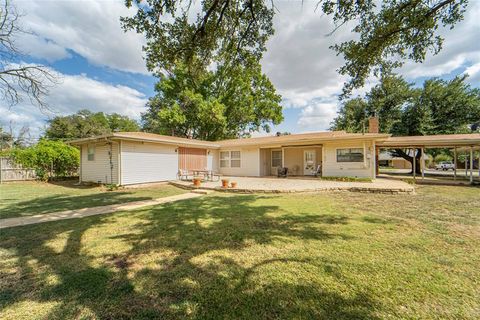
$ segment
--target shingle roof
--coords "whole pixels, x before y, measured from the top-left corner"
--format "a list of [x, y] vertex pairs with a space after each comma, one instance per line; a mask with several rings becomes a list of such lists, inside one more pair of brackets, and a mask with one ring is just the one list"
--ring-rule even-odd
[[218, 148], [220, 146], [215, 142], [206, 141], [200, 140], [192, 139], [170, 136], [141, 132], [118, 132], [105, 135], [97, 136], [90, 138], [79, 139], [75, 140], [69, 141], [70, 144], [76, 144], [87, 143], [91, 141], [104, 139], [107, 138], [114, 138], [128, 140], [146, 141], [155, 142], [160, 142], [170, 144], [178, 144], [192, 146], [197, 146], [214, 148]]
[[378, 144], [384, 147], [400, 147], [429, 146], [438, 146], [447, 147], [465, 145], [480, 145], [480, 134], [473, 133], [471, 134], [456, 134], [436, 135], [414, 136], [391, 137], [385, 141]]
[[480, 134], [463, 134], [441, 135], [417, 136], [391, 137], [387, 134], [357, 133], [347, 133], [344, 131], [329, 131], [327, 132], [316, 132], [276, 136], [270, 136], [224, 140], [214, 142], [192, 139], [141, 132], [121, 132], [88, 138], [70, 141], [71, 144], [80, 144], [107, 138], [113, 138], [129, 140], [157, 142], [211, 148], [254, 146], [264, 145], [265, 146], [279, 146], [288, 144], [319, 143], [326, 141], [339, 140], [371, 139], [376, 140], [378, 145], [384, 147], [444, 146], [442, 147], [461, 146], [480, 145]]
[[317, 141], [319, 142], [326, 141], [344, 139], [346, 140], [351, 139], [363, 139], [367, 138], [374, 139], [386, 139], [391, 135], [385, 134], [374, 134], [368, 133], [362, 134], [358, 133], [347, 133], [344, 131], [329, 131], [327, 132], [315, 132], [307, 133], [276, 136], [270, 136], [238, 139], [234, 139], [218, 141], [216, 142], [222, 147], [252, 146], [255, 145], [280, 145], [288, 143], [297, 143]]

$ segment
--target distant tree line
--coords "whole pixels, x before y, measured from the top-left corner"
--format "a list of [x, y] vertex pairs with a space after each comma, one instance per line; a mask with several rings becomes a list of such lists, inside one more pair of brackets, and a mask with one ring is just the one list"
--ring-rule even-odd
[[[480, 89], [471, 87], [466, 81], [467, 76], [460, 76], [450, 80], [434, 78], [426, 80], [421, 87], [416, 87], [397, 75], [389, 75], [381, 78], [379, 84], [374, 87], [364, 96], [345, 100], [331, 126], [331, 130], [344, 130], [348, 132], [363, 132], [368, 130], [368, 118], [373, 115], [378, 116], [380, 124], [379, 131], [383, 133], [389, 133], [395, 136], [405, 136], [480, 132], [478, 124], [480, 120]], [[399, 156], [413, 163], [413, 158], [401, 149], [397, 149], [392, 152], [394, 156]], [[421, 155], [419, 151], [416, 155], [417, 163]], [[418, 164], [415, 168], [421, 168]]]

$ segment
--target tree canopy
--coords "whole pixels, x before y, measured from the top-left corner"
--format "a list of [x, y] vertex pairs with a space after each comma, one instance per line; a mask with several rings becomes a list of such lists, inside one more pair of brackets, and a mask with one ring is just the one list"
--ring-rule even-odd
[[139, 131], [139, 126], [136, 121], [127, 117], [116, 113], [108, 114], [101, 112], [94, 113], [88, 110], [81, 110], [74, 114], [65, 116], [58, 116], [49, 121], [48, 126], [45, 133], [45, 137], [51, 139], [67, 140], [71, 139], [84, 138], [120, 131]]
[[[178, 61], [188, 62], [197, 57], [207, 66], [215, 61], [230, 61], [232, 65], [242, 63], [249, 57], [255, 57], [258, 62], [265, 49], [266, 41], [274, 32], [272, 23], [275, 12], [275, 1], [249, 0], [202, 0], [199, 7], [191, 0], [125, 0], [127, 7], [135, 6], [137, 11], [135, 16], [122, 18], [122, 23], [125, 30], [134, 30], [145, 35], [147, 42], [145, 48], [148, 69], [159, 74], [171, 72]], [[344, 87], [344, 93], [349, 94], [352, 89], [363, 86], [367, 78], [372, 74], [380, 75], [402, 65], [406, 58], [421, 63], [429, 50], [435, 54], [441, 50], [443, 39], [439, 32], [442, 27], [451, 28], [462, 19], [468, 0], [385, 0], [380, 3], [372, 0], [352, 1], [320, 0], [317, 7], [334, 21], [335, 28], [332, 33], [339, 28], [351, 28], [352, 38], [332, 47], [337, 54], [344, 56], [345, 64], [338, 70], [341, 74], [349, 76], [349, 80]], [[323, 37], [325, 33], [319, 32], [319, 36]]]
[[[466, 76], [460, 76], [448, 81], [435, 78], [426, 80], [421, 88], [416, 88], [401, 77], [396, 75], [383, 76], [381, 82], [367, 93], [364, 98], [360, 97], [344, 101], [336, 117], [332, 123], [331, 130], [345, 130], [349, 132], [365, 132], [368, 127], [368, 117], [376, 114], [379, 118], [380, 126], [379, 130], [383, 133], [388, 133], [399, 136], [468, 133], [474, 131], [480, 132], [479, 128], [474, 124], [480, 122], [480, 89], [471, 87], [466, 81]], [[398, 149], [393, 152], [394, 156], [400, 156], [411, 162], [413, 158], [402, 150]], [[418, 171], [421, 166], [417, 165]], [[421, 155], [417, 154], [417, 158]]]
[[436, 78], [426, 80], [421, 88], [416, 88], [401, 77], [396, 75], [383, 76], [380, 83], [369, 91], [364, 98], [360, 97], [344, 101], [337, 116], [332, 123], [332, 130], [345, 130], [351, 132], [362, 132], [367, 126], [368, 117], [375, 114], [379, 117], [380, 125], [380, 132], [403, 136], [414, 135], [467, 133], [472, 131], [472, 126], [480, 120], [480, 89], [471, 87], [466, 81], [467, 76], [460, 76], [448, 81]]
[[270, 124], [278, 124], [283, 120], [282, 109], [280, 105], [281, 98], [267, 77], [261, 71], [261, 66], [252, 60], [248, 66], [240, 65], [228, 69], [221, 65], [214, 71], [210, 71], [201, 66], [193, 71], [183, 64], [178, 64], [170, 77], [162, 78], [156, 85], [156, 95], [147, 103], [148, 111], [142, 115], [143, 129], [150, 132], [215, 141], [214, 140], [246, 136], [252, 132], [261, 129], [270, 132]]

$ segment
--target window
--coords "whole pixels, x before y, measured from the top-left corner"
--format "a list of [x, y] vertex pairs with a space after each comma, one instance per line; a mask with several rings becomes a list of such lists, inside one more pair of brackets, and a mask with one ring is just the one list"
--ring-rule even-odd
[[95, 159], [95, 147], [93, 146], [88, 146], [88, 155], [87, 157], [88, 161], [94, 161]]
[[241, 161], [240, 159], [241, 155], [240, 151], [231, 151], [231, 167], [240, 167], [241, 165]]
[[225, 167], [229, 167], [230, 153], [227, 151], [224, 151], [220, 152], [220, 167], [224, 168]]
[[241, 152], [239, 151], [221, 151], [220, 154], [220, 167], [224, 168], [229, 167], [236, 168], [241, 167]]
[[346, 149], [337, 149], [337, 162], [363, 162], [364, 160], [364, 150], [361, 148], [348, 148]]
[[272, 158], [271, 163], [272, 161], [272, 167], [281, 167], [282, 165], [282, 152], [281, 150], [279, 151], [272, 151]]

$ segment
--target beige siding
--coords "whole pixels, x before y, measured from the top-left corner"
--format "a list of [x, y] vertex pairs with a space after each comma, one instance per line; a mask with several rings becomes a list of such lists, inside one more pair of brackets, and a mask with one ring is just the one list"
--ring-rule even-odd
[[224, 175], [239, 176], [260, 176], [260, 148], [239, 148], [235, 149], [221, 149], [220, 151], [241, 151], [241, 165], [239, 168], [235, 168], [227, 167], [219, 168], [220, 173]]
[[177, 147], [172, 145], [149, 143], [122, 141], [121, 154], [121, 159], [122, 185], [147, 183], [152, 182], [176, 180], [178, 171], [178, 154], [176, 151]]
[[[104, 143], [93, 144], [95, 147], [95, 155], [93, 161], [88, 161], [88, 146], [92, 145], [81, 145], [81, 182], [109, 183], [118, 184], [118, 143], [114, 142], [110, 144]], [[110, 158], [109, 151], [111, 151], [111, 160]], [[111, 163], [113, 167], [111, 169]]]
[[[322, 167], [323, 171], [323, 176], [333, 176], [356, 177], [365, 177], [374, 178], [374, 160], [373, 145], [371, 141], [357, 141], [353, 142], [343, 141], [345, 142], [327, 143], [324, 144], [324, 151]], [[336, 150], [339, 148], [365, 148], [364, 152], [365, 154], [364, 162], [337, 162], [336, 155]]]

